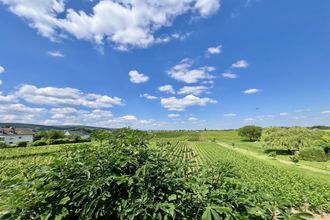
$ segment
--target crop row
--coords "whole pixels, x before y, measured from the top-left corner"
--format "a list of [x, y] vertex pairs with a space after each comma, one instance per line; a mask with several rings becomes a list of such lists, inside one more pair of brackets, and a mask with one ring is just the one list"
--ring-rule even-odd
[[189, 142], [188, 147], [196, 153], [200, 159], [202, 164], [207, 165], [219, 161], [230, 162], [241, 177], [243, 181], [256, 188], [264, 191], [269, 194], [279, 202], [287, 204], [293, 207], [297, 207], [308, 206], [312, 209], [319, 212], [330, 212], [330, 181], [321, 178], [317, 179], [303, 171], [282, 166], [278, 166], [256, 158], [251, 157], [230, 149], [221, 146], [215, 143]]

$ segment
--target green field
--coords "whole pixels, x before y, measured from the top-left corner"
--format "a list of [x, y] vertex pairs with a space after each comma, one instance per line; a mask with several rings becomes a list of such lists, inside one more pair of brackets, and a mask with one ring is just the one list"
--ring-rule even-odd
[[[180, 157], [184, 161], [196, 163], [199, 166], [206, 166], [211, 165], [218, 161], [226, 162], [230, 163], [243, 181], [252, 187], [262, 191], [270, 195], [274, 203], [280, 202], [296, 209], [303, 208], [313, 211], [315, 213], [330, 213], [330, 162], [320, 162], [300, 161], [297, 166], [291, 162], [288, 155], [279, 155], [276, 160], [268, 157], [259, 143], [241, 141], [236, 131], [175, 131], [170, 132], [153, 132], [153, 136], [152, 143], [161, 142], [170, 142], [176, 146], [169, 158]], [[9, 204], [6, 199], [10, 193], [10, 188], [19, 183], [29, 176], [31, 170], [42, 165], [46, 165], [50, 163], [59, 155], [63, 155], [74, 146], [82, 148], [89, 144], [73, 144], [69, 145], [59, 145], [36, 147], [4, 149], [0, 149], [0, 207], [5, 207]]]

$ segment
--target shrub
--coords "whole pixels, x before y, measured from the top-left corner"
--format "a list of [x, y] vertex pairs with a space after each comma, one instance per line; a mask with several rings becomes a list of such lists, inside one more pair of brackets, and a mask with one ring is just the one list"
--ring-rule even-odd
[[5, 148], [9, 146], [5, 143], [3, 142], [2, 142], [0, 142], [0, 148]]
[[46, 141], [42, 140], [37, 140], [33, 142], [32, 141], [31, 146], [42, 146], [47, 145]]
[[267, 155], [270, 157], [274, 159], [276, 159], [277, 154], [276, 151], [272, 151]]
[[266, 148], [274, 150], [281, 149], [288, 150], [293, 153], [302, 149], [310, 147], [314, 142], [316, 137], [314, 132], [306, 128], [300, 127], [280, 128], [282, 127], [271, 127], [263, 130], [261, 140], [262, 145]]
[[327, 161], [327, 156], [322, 148], [318, 147], [312, 147], [314, 148], [309, 148], [301, 150], [299, 154], [301, 159], [304, 160], [311, 161], [315, 161], [322, 162]]
[[291, 161], [295, 164], [297, 164], [298, 163], [300, 158], [298, 154], [293, 154], [295, 155], [290, 156]]
[[241, 138], [246, 138], [251, 141], [256, 141], [260, 139], [262, 132], [262, 128], [257, 126], [249, 125], [247, 126], [245, 126], [239, 129], [238, 132], [239, 136], [243, 137]]
[[27, 147], [28, 146], [28, 142], [24, 141], [23, 141], [16, 143], [16, 146], [19, 147]]

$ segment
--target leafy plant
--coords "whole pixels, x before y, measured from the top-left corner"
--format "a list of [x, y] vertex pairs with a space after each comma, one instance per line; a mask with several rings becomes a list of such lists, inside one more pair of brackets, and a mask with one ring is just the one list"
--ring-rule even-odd
[[[165, 144], [150, 148], [148, 141], [150, 137], [148, 133], [127, 129], [115, 131], [108, 144], [103, 146], [89, 144], [84, 147], [74, 147], [69, 149], [63, 154], [45, 166], [30, 170], [24, 180], [10, 188], [8, 202], [2, 208], [2, 219], [202, 219], [271, 219], [271, 209], [274, 205], [268, 195], [258, 191], [241, 181], [230, 163], [224, 162], [217, 162], [207, 166], [199, 166], [190, 162], [194, 157], [186, 144], [180, 145], [186, 150], [180, 150], [180, 154], [173, 154], [179, 145]], [[281, 205], [275, 205], [282, 215], [289, 214], [289, 208]]]

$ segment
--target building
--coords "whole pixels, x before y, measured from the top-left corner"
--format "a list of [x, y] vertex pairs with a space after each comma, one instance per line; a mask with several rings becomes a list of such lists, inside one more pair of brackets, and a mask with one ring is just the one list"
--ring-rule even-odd
[[64, 135], [67, 136], [75, 136], [73, 135], [79, 136], [83, 139], [87, 139], [90, 138], [90, 134], [88, 132], [81, 130], [77, 130], [79, 131], [65, 131]]
[[32, 129], [24, 128], [16, 128], [11, 127], [7, 128], [0, 128], [0, 142], [10, 145], [15, 144], [19, 142], [29, 142], [29, 143], [33, 142], [33, 138], [34, 132]]

